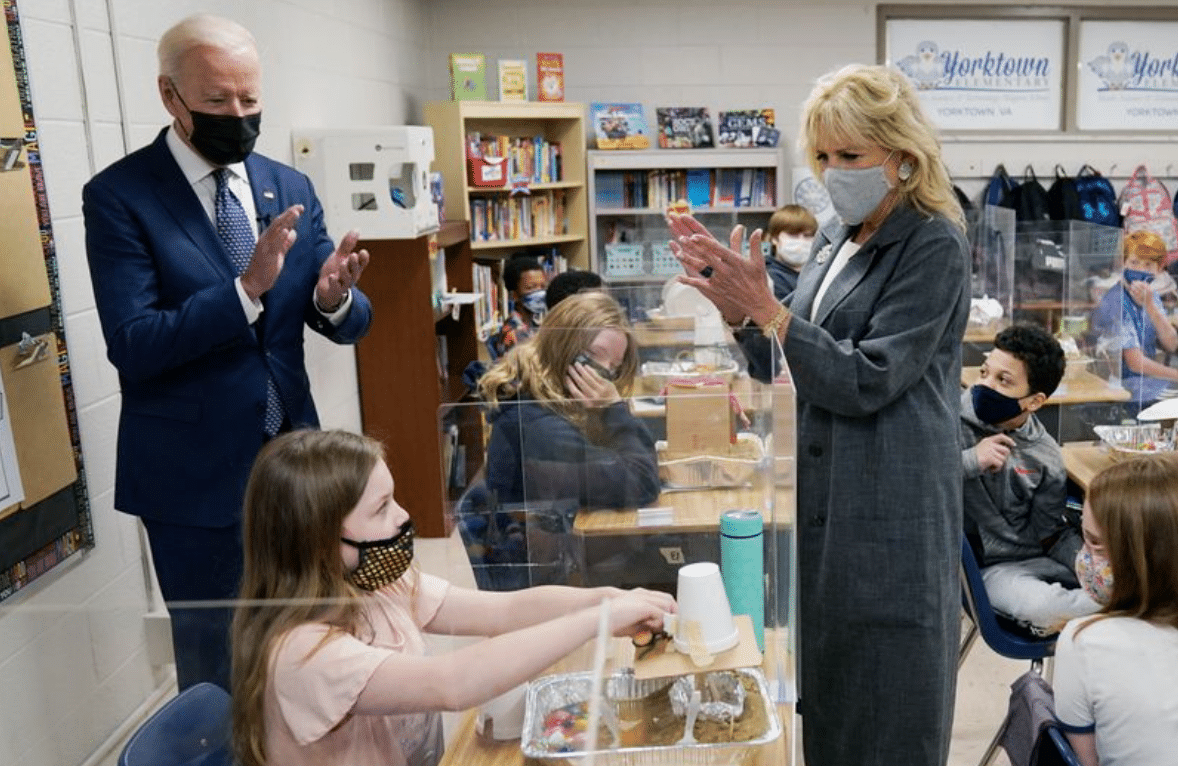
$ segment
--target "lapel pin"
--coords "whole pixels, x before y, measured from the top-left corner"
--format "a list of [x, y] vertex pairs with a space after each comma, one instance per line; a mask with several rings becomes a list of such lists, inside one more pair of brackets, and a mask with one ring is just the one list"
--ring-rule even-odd
[[824, 264], [829, 258], [832, 248], [832, 244], [828, 244], [821, 248], [815, 256], [815, 261], [819, 264]]
[[271, 190], [267, 189], [263, 191], [262, 195], [265, 199], [269, 199], [271, 200], [275, 198], [275, 193]]

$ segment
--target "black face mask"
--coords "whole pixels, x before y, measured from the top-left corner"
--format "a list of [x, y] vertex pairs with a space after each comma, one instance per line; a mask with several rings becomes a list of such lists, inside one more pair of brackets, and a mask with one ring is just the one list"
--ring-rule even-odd
[[196, 150], [213, 164], [223, 166], [243, 161], [253, 149], [260, 130], [261, 112], [242, 116], [226, 115], [218, 115], [194, 111], [189, 108], [173, 84], [173, 91], [180, 102], [189, 113], [193, 126], [189, 139]]
[[1010, 397], [984, 385], [976, 384], [971, 389], [972, 401], [975, 413], [979, 420], [990, 425], [995, 425], [1013, 419], [1023, 412], [1019, 398]]
[[393, 537], [381, 540], [359, 542], [341, 537], [342, 542], [359, 550], [359, 563], [357, 568], [346, 574], [346, 578], [354, 585], [365, 590], [373, 591], [395, 582], [408, 570], [413, 558], [413, 543], [415, 532], [412, 520], [407, 520]]

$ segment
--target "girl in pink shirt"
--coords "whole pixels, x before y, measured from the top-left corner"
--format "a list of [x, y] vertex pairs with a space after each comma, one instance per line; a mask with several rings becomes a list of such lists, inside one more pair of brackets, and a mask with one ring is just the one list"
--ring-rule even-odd
[[[344, 431], [295, 431], [274, 439], [260, 451], [247, 486], [243, 520], [245, 571], [233, 631], [233, 726], [236, 755], [241, 765], [433, 766], [443, 753], [439, 712], [462, 710], [481, 704], [534, 676], [595, 635], [598, 603], [611, 598], [610, 620], [614, 636], [661, 628], [663, 615], [676, 609], [672, 597], [652, 591], [546, 586], [511, 592], [474, 591], [455, 587], [412, 566], [413, 522], [393, 497], [393, 481], [378, 441]], [[422, 632], [492, 637], [440, 656], [427, 656]]]

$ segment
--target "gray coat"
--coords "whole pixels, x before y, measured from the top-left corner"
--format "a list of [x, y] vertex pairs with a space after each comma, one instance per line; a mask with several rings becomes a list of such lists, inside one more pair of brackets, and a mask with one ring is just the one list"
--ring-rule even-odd
[[942, 766], [947, 758], [953, 710], [960, 607], [958, 571], [962, 530], [962, 473], [958, 430], [961, 344], [969, 306], [967, 248], [964, 237], [949, 221], [900, 207], [849, 262], [827, 290], [813, 323], [809, 319], [817, 288], [850, 230], [843, 228], [819, 233], [815, 250], [831, 245], [829, 257], [806, 263], [790, 303], [794, 313], [783, 349], [797, 390], [797, 497], [800, 703], [807, 766]]

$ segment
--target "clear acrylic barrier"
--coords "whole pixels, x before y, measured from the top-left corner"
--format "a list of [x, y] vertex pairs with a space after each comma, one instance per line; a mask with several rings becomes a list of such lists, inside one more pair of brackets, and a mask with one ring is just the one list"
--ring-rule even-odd
[[[607, 408], [590, 408], [562, 401], [507, 400], [496, 410], [481, 401], [444, 409], [442, 421], [485, 422], [486, 462], [479, 471], [468, 471], [461, 489], [451, 478], [450, 521], [460, 535], [467, 560], [453, 563], [483, 590], [512, 590], [540, 585], [643, 587], [675, 593], [680, 566], [714, 561], [729, 578], [736, 577], [736, 566], [722, 554], [721, 517], [729, 511], [756, 510], [763, 522], [760, 570], [738, 589], [763, 589], [764, 660], [761, 666], [775, 701], [782, 706], [786, 742], [793, 742], [792, 704], [796, 692], [793, 643], [794, 531], [794, 395], [787, 375], [776, 385], [760, 383], [747, 375], [745, 360], [729, 334], [723, 343], [697, 348], [693, 333], [638, 317], [658, 305], [658, 293], [638, 287], [611, 290], [632, 316], [639, 361], [635, 380], [619, 382], [624, 401]], [[584, 657], [561, 666], [571, 672], [591, 670]], [[783, 746], [773, 746], [773, 763], [793, 762]], [[627, 641], [622, 651], [621, 665], [630, 659]], [[656, 363], [676, 360], [674, 370]], [[541, 332], [557, 331], [546, 323]]]
[[1059, 442], [1088, 440], [1095, 437], [1091, 426], [1118, 421], [1127, 415], [1125, 401], [1131, 397], [1121, 385], [1120, 359], [1121, 315], [1105, 297], [1120, 279], [1122, 229], [1080, 221], [1019, 223], [1015, 238], [1015, 321], [1039, 324], [1060, 339], [1068, 361], [1063, 380], [1039, 417]]
[[995, 335], [1010, 324], [1014, 311], [1015, 215], [1012, 209], [988, 205], [980, 209], [969, 223], [972, 254], [971, 309], [963, 344], [963, 365], [979, 365], [992, 345]]

